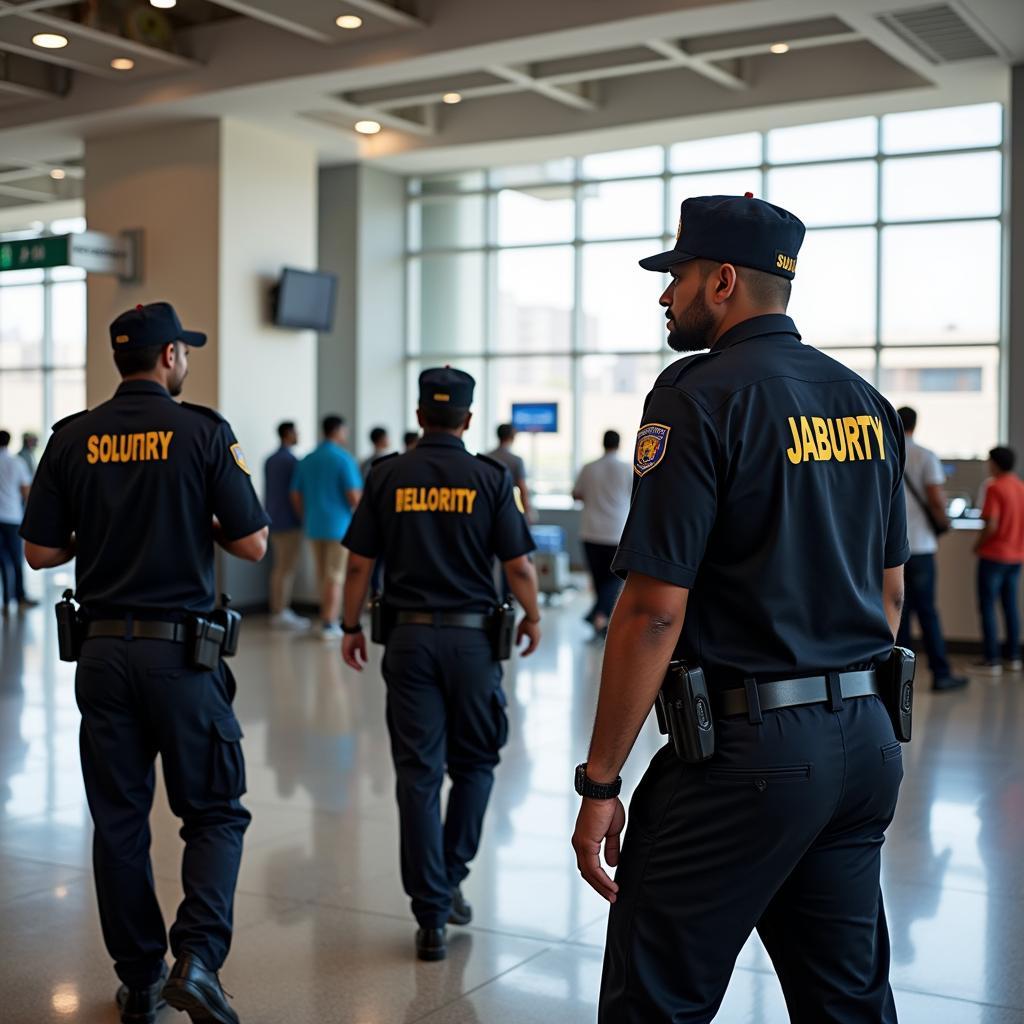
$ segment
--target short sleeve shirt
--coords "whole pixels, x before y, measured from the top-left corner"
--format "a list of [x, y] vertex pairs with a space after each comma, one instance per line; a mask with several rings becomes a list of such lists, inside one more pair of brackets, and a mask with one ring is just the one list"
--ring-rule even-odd
[[745, 321], [726, 333], [711, 352], [685, 358], [666, 369], [648, 397], [634, 454], [634, 484], [630, 511], [613, 567], [621, 576], [635, 571], [691, 590], [677, 656], [705, 667], [713, 684], [733, 686], [747, 677], [766, 679], [867, 665], [886, 656], [893, 643], [882, 600], [884, 569], [901, 565], [909, 558], [903, 485], [904, 445], [902, 426], [890, 404], [854, 372], [802, 342], [791, 318], [768, 314]]
[[162, 386], [148, 381], [123, 382], [111, 401], [57, 424], [44, 452], [31, 490], [20, 534], [28, 541], [46, 547], [66, 547], [73, 533], [77, 539], [76, 598], [89, 612], [162, 610], [209, 611], [215, 604], [213, 516], [218, 517], [226, 540], [240, 539], [269, 524], [253, 487], [246, 459], [229, 424], [213, 410], [174, 401]]
[[350, 453], [331, 441], [324, 441], [298, 464], [292, 482], [292, 490], [302, 495], [306, 534], [312, 539], [341, 541], [352, 519], [352, 511], [347, 492], [362, 490], [363, 481], [358, 463]]
[[508, 448], [500, 446], [488, 453], [488, 457], [500, 463], [510, 471], [514, 484], [526, 479], [526, 469], [524, 460], [519, 456], [515, 454]]
[[997, 521], [995, 533], [978, 551], [979, 557], [1008, 564], [1024, 563], [1024, 483], [1015, 473], [1007, 473], [991, 480], [986, 491], [982, 514], [983, 519]]
[[583, 467], [574, 486], [574, 493], [580, 496], [583, 503], [580, 531], [580, 537], [584, 541], [613, 547], [618, 544], [628, 513], [633, 472], [630, 465], [613, 453], [609, 453]]
[[264, 465], [264, 497], [266, 509], [271, 521], [272, 533], [300, 529], [302, 524], [291, 502], [291, 485], [298, 459], [288, 447], [282, 446], [268, 458]]
[[9, 524], [18, 524], [22, 521], [23, 505], [22, 488], [31, 485], [32, 477], [28, 467], [24, 460], [12, 454], [6, 449], [0, 449], [0, 523]]
[[384, 557], [384, 588], [389, 605], [402, 610], [487, 612], [496, 605], [493, 560], [507, 561], [533, 551], [534, 545], [508, 470], [486, 457], [470, 455], [459, 438], [444, 433], [426, 434], [412, 451], [380, 460], [374, 467], [343, 544], [354, 553], [369, 558]]
[[945, 474], [938, 456], [928, 449], [916, 444], [912, 438], [907, 438], [906, 449], [905, 492], [907, 507], [908, 536], [912, 555], [935, 553], [938, 548], [937, 537], [918, 499], [911, 490], [911, 484], [924, 502], [928, 501], [928, 487], [945, 484]]

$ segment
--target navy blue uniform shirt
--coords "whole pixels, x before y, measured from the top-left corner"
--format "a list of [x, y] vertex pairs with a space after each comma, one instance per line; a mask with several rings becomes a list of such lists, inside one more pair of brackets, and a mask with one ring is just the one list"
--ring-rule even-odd
[[494, 556], [503, 562], [531, 552], [535, 547], [507, 470], [488, 458], [469, 454], [460, 439], [446, 433], [429, 433], [409, 452], [376, 460], [369, 474], [364, 492], [343, 542], [350, 551], [368, 558], [385, 558], [385, 590], [388, 606], [404, 610], [491, 611], [497, 602], [492, 570]]
[[209, 611], [215, 603], [213, 516], [219, 518], [226, 540], [237, 540], [269, 524], [254, 490], [245, 459], [228, 423], [216, 411], [175, 401], [161, 385], [148, 381], [122, 382], [113, 397], [96, 408], [57, 423], [36, 472], [21, 530], [24, 540], [46, 547], [65, 547], [73, 532], [77, 537], [76, 598], [88, 612], [147, 610]]
[[713, 684], [737, 685], [745, 676], [767, 679], [848, 668], [884, 658], [894, 645], [882, 602], [883, 569], [902, 565], [909, 557], [902, 478], [905, 454], [903, 429], [891, 405], [856, 373], [802, 342], [792, 320], [782, 314], [750, 318], [726, 332], [711, 352], [680, 359], [662, 373], [648, 397], [634, 455], [634, 486], [630, 512], [612, 568], [623, 576], [632, 570], [691, 590], [676, 656], [703, 666]]

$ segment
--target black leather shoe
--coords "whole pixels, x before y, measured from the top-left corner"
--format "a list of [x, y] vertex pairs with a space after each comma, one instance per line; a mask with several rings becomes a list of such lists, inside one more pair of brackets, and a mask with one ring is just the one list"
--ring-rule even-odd
[[166, 1003], [162, 996], [162, 990], [168, 975], [166, 964], [163, 963], [159, 979], [148, 987], [140, 989], [130, 989], [122, 983], [116, 994], [116, 1003], [121, 1013], [122, 1024], [153, 1024], [159, 1011], [165, 1007]]
[[448, 919], [449, 923], [462, 926], [467, 925], [472, 921], [472, 906], [464, 897], [459, 887], [455, 887], [452, 891], [452, 904]]
[[192, 1021], [198, 1024], [239, 1024], [239, 1017], [231, 1007], [216, 973], [208, 969], [198, 958], [191, 954], [184, 954], [177, 960], [163, 989], [163, 995], [168, 1005], [177, 1010], [187, 1012]]
[[446, 933], [445, 928], [419, 928], [416, 935], [416, 943], [417, 957], [424, 961], [437, 961], [444, 960], [447, 954]]
[[941, 678], [936, 678], [933, 683], [931, 691], [940, 692], [955, 690], [965, 687], [968, 683], [968, 678], [960, 676], [949, 676]]

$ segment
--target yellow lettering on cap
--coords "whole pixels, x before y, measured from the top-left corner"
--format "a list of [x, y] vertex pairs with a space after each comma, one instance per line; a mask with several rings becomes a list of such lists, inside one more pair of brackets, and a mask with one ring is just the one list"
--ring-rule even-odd
[[433, 396], [433, 400], [437, 402], [450, 402], [450, 395], [446, 393], [435, 393]]
[[123, 344], [129, 342], [130, 338], [128, 335], [122, 335], [124, 334], [115, 336], [115, 344]]

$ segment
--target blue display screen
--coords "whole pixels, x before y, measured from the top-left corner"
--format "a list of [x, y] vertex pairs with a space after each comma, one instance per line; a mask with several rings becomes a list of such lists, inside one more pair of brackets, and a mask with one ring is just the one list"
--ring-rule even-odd
[[558, 403], [517, 403], [512, 405], [512, 415], [511, 422], [516, 431], [527, 433], [558, 433]]

